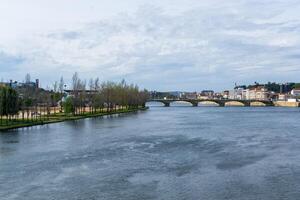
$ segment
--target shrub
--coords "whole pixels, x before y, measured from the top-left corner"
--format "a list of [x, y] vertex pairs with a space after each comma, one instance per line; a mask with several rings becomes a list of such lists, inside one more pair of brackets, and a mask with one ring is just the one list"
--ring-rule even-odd
[[65, 101], [64, 100], [63, 104], [64, 111], [66, 114], [73, 113], [75, 112], [75, 108], [73, 98], [71, 97], [67, 97]]

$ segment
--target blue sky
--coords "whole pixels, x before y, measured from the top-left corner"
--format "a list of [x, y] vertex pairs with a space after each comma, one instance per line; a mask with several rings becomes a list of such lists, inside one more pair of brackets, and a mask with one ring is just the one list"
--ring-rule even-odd
[[183, 0], [153, 0], [150, 5], [146, 0], [42, 0], [12, 0], [8, 1], [0, 0], [0, 18], [5, 20], [0, 20], [0, 78], [4, 80], [14, 79], [23, 80], [26, 73], [30, 73], [32, 77], [41, 79], [41, 83], [45, 87], [58, 79], [62, 74], [68, 81], [76, 70], [82, 78], [98, 77], [102, 80], [120, 80], [124, 78], [129, 82], [133, 82], [151, 90], [175, 90], [198, 91], [204, 89], [221, 90], [234, 87], [234, 83], [243, 84], [271, 81], [283, 82], [292, 81], [299, 81], [300, 65], [300, 0], [294, 0]]

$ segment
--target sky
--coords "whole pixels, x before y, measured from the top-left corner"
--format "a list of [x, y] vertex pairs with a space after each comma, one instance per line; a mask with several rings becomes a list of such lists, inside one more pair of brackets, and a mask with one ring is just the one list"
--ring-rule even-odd
[[240, 84], [247, 84], [272, 81], [281, 82], [300, 82], [300, 0], [163, 0], [43, 0], [0, 0], [0, 78], [5, 81], [12, 79], [22, 81], [28, 72], [32, 78], [39, 78], [43, 87], [51, 86], [54, 81], [59, 80], [62, 75], [68, 84], [74, 72], [78, 72], [81, 79], [98, 78], [103, 81], [119, 81], [124, 79], [128, 82], [137, 84], [142, 88], [163, 91], [200, 91], [204, 89], [213, 89], [217, 91], [233, 88], [235, 83]]

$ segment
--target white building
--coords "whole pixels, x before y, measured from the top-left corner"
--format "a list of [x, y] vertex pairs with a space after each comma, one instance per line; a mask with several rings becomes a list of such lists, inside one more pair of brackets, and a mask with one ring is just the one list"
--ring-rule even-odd
[[237, 88], [233, 90], [229, 91], [228, 99], [245, 100], [269, 100], [271, 95], [271, 94], [265, 87], [261, 86], [258, 86], [253, 88], [247, 89], [241, 88]]
[[300, 89], [294, 89], [291, 91], [291, 95], [294, 96], [300, 96]]
[[246, 99], [246, 94], [247, 96], [246, 91], [248, 91], [242, 88], [237, 88], [233, 90], [230, 90], [228, 96], [229, 99], [244, 100]]
[[270, 95], [268, 91], [265, 87], [261, 86], [257, 86], [257, 87], [249, 89], [248, 100], [267, 100], [269, 99], [269, 95]]
[[288, 97], [288, 95], [286, 94], [278, 94], [278, 100], [281, 101], [287, 101]]
[[298, 102], [297, 99], [288, 99], [287, 102]]

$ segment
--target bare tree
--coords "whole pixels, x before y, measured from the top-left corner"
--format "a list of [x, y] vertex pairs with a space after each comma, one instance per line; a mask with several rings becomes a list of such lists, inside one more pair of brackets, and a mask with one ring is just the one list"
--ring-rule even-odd
[[91, 90], [95, 90], [95, 86], [93, 78], [92, 77], [89, 81], [89, 89]]
[[73, 99], [74, 102], [73, 102], [75, 110], [74, 108], [74, 114], [78, 113], [77, 112], [77, 111], [79, 104], [79, 100], [78, 96], [79, 92], [78, 89], [79, 91], [79, 86], [80, 80], [78, 76], [78, 74], [76, 71], [73, 75], [72, 80], [72, 90], [74, 98]]
[[53, 90], [54, 92], [58, 92], [58, 82], [56, 80], [53, 85]]
[[64, 86], [65, 84], [63, 76], [60, 78], [60, 79], [58, 87], [60, 93], [62, 94], [64, 91]]
[[78, 90], [79, 85], [80, 81], [79, 77], [77, 72], [76, 71], [73, 75], [72, 80], [72, 88], [74, 91]]
[[100, 88], [100, 81], [98, 77], [97, 77], [94, 82], [94, 84], [95, 90], [99, 90]]

